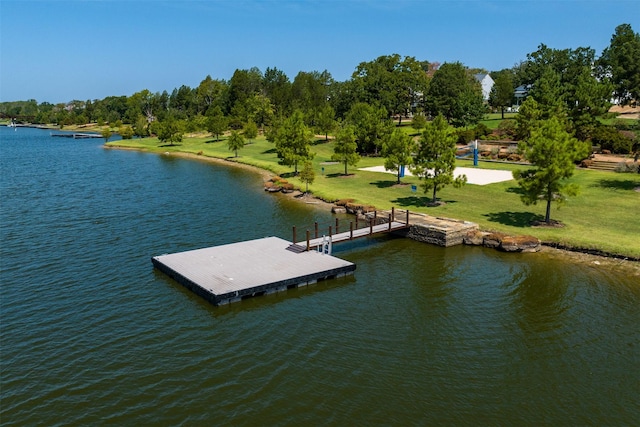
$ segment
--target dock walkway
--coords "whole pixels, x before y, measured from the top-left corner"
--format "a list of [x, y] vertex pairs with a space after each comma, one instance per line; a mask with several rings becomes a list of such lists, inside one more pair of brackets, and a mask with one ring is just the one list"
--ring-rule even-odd
[[329, 239], [332, 244], [369, 236], [376, 234], [401, 230], [407, 228], [407, 224], [405, 222], [394, 221], [390, 222], [384, 223], [356, 229], [351, 229], [348, 231], [311, 239], [310, 240], [292, 244], [292, 249], [296, 249], [300, 251], [305, 250], [311, 250], [316, 249], [324, 244]]

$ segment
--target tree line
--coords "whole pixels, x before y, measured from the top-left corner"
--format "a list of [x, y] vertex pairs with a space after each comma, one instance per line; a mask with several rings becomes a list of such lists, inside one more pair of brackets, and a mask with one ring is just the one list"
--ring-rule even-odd
[[[631, 152], [638, 137], [623, 138], [618, 130], [601, 122], [613, 101], [623, 104], [636, 104], [640, 98], [640, 37], [627, 23], [616, 27], [609, 46], [598, 56], [592, 48], [554, 49], [542, 44], [523, 61], [511, 68], [491, 73], [495, 83], [486, 104], [476, 75], [486, 70], [470, 69], [459, 62], [439, 64], [396, 54], [382, 56], [358, 65], [348, 81], [336, 82], [328, 72], [299, 72], [292, 81], [278, 68], [236, 70], [229, 81], [207, 77], [195, 88], [182, 86], [169, 92], [153, 93], [146, 89], [129, 96], [113, 96], [100, 100], [54, 105], [45, 103], [38, 105], [35, 100], [0, 105], [0, 114], [33, 118], [32, 122], [65, 124], [107, 123], [125, 138], [155, 135], [162, 143], [179, 144], [184, 132], [207, 130], [216, 141], [228, 130], [227, 144], [237, 157], [245, 138], [255, 138], [260, 131], [274, 144], [281, 162], [292, 167], [307, 185], [314, 180], [311, 144], [317, 134], [335, 137], [333, 160], [343, 163], [345, 175], [349, 165], [355, 166], [362, 155], [383, 155], [387, 169], [396, 171], [398, 184], [405, 165], [422, 180], [423, 191], [432, 193], [431, 204], [437, 204], [437, 191], [450, 184], [464, 185], [466, 177], [453, 178], [458, 127], [469, 141], [474, 136], [466, 131], [478, 123], [490, 108], [501, 111], [513, 105], [517, 87], [525, 98], [514, 120], [504, 122], [502, 132], [521, 142], [519, 148], [533, 166], [514, 175], [522, 190], [521, 199], [526, 205], [546, 201], [545, 221], [550, 223], [550, 204], [576, 194], [577, 189], [564, 181], [573, 174], [574, 163], [589, 155], [590, 144], [608, 142], [615, 151]], [[403, 119], [410, 116], [419, 136], [417, 140], [400, 129]], [[112, 130], [106, 129], [104, 135], [107, 140]], [[472, 133], [481, 131], [480, 125]]]
[[[640, 36], [626, 23], [616, 28], [609, 45], [599, 56], [589, 47], [555, 49], [542, 44], [524, 60], [510, 68], [489, 73], [495, 82], [487, 104], [483, 99], [480, 86], [474, 75], [487, 70], [471, 69], [459, 62], [439, 64], [396, 54], [386, 55], [358, 65], [349, 80], [335, 81], [328, 71], [299, 72], [292, 81], [281, 69], [268, 68], [263, 72], [257, 68], [237, 69], [228, 81], [207, 76], [195, 89], [184, 85], [170, 92], [154, 92], [144, 89], [129, 96], [109, 96], [100, 100], [73, 101], [62, 104], [38, 103], [34, 100], [1, 103], [0, 113], [7, 117], [16, 117], [36, 123], [53, 123], [61, 126], [87, 123], [108, 124], [124, 133], [123, 137], [156, 135], [164, 141], [177, 142], [180, 133], [207, 130], [216, 140], [226, 131], [256, 127], [275, 142], [279, 127], [294, 116], [312, 131], [327, 137], [342, 125], [351, 124], [359, 154], [380, 154], [383, 144], [392, 136], [395, 120], [399, 126], [405, 117], [412, 116], [414, 127], [441, 115], [453, 126], [466, 129], [476, 125], [490, 109], [501, 111], [515, 104], [515, 88], [525, 88], [527, 97], [521, 106], [515, 123], [505, 124], [503, 131], [514, 139], [521, 140], [529, 137], [536, 121], [559, 116], [567, 130], [583, 141], [615, 140], [618, 132], [599, 123], [598, 118], [604, 115], [614, 100], [623, 104], [635, 103], [640, 97]], [[616, 142], [623, 149], [629, 142]]]

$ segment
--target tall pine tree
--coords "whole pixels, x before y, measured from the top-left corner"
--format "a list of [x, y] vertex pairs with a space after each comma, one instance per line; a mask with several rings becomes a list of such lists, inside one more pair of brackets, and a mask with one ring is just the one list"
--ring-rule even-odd
[[520, 149], [535, 168], [514, 172], [514, 177], [523, 191], [521, 199], [525, 205], [535, 205], [540, 201], [546, 201], [545, 223], [550, 224], [550, 208], [552, 202], [562, 203], [566, 201], [567, 196], [575, 196], [579, 190], [575, 184], [566, 183], [565, 180], [573, 175], [575, 168], [574, 162], [584, 159], [589, 153], [589, 144], [578, 140], [570, 135], [557, 117], [551, 117], [550, 119], [541, 121], [539, 126], [531, 131], [531, 137], [520, 143]]
[[414, 158], [412, 170], [423, 182], [424, 192], [432, 191], [432, 204], [437, 204], [437, 191], [452, 183], [456, 188], [466, 183], [466, 176], [462, 175], [454, 179], [456, 139], [453, 128], [449, 125], [443, 115], [438, 115], [432, 122], [428, 123], [422, 134], [417, 152]]

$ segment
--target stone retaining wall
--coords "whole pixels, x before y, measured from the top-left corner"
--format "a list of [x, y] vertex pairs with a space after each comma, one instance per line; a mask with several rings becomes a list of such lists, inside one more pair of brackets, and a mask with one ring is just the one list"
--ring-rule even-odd
[[443, 220], [436, 217], [437, 223], [430, 224], [426, 223], [411, 224], [407, 237], [417, 241], [436, 245], [444, 247], [448, 247], [463, 244], [465, 236], [471, 231], [475, 231], [479, 228], [477, 224], [468, 222], [453, 222], [447, 225], [443, 224]]

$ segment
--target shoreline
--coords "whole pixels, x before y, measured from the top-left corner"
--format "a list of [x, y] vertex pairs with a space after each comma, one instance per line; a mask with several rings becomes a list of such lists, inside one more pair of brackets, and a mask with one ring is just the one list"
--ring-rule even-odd
[[[541, 241], [541, 253], [559, 256], [561, 255], [586, 264], [599, 266], [608, 265], [615, 265], [617, 269], [627, 263], [631, 274], [640, 277], [640, 258], [631, 257], [620, 254], [610, 253], [596, 249], [572, 247], [553, 242]], [[270, 171], [251, 165], [220, 158], [183, 152], [158, 152], [137, 148], [102, 144], [103, 148], [135, 151], [165, 155], [169, 155], [187, 159], [241, 168], [259, 174], [265, 182], [277, 174]], [[286, 197], [313, 207], [330, 211], [334, 204], [311, 195], [306, 195], [298, 190], [291, 193], [279, 193], [278, 197]], [[494, 230], [481, 230], [490, 232]]]

